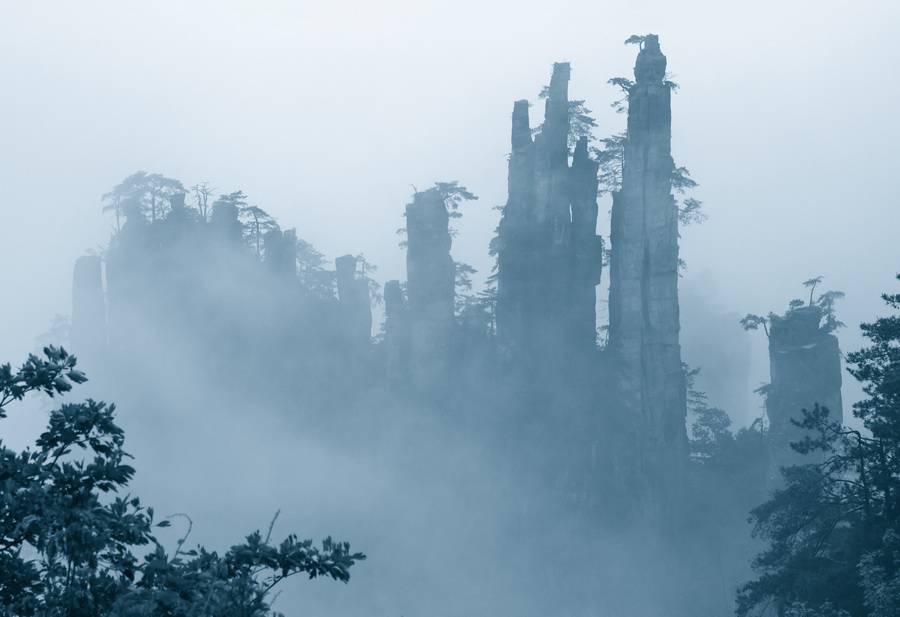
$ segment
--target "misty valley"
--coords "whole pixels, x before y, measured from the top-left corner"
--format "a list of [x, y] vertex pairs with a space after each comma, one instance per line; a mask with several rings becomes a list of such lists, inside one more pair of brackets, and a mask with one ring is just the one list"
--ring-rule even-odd
[[[461, 217], [484, 204], [467, 178], [435, 178], [395, 208], [403, 228], [367, 229], [405, 254], [405, 280], [386, 280], [360, 250], [328, 257], [241, 191], [139, 170], [112, 187], [98, 187], [97, 226], [111, 224], [109, 243], [72, 263], [72, 301], [28, 358], [0, 357], [0, 427], [16, 414], [39, 414], [42, 430], [28, 445], [0, 442], [0, 615], [37, 617], [289, 615], [683, 617], [900, 617], [900, 294], [895, 280], [883, 280], [883, 311], [862, 323], [863, 348], [842, 347], [841, 334], [861, 325], [840, 320], [847, 298], [817, 271], [796, 283], [796, 298], [721, 322], [678, 289], [688, 265], [680, 250], [686, 226], [702, 226], [708, 214], [695, 195], [698, 183], [672, 151], [672, 97], [678, 90], [659, 36], [647, 33], [625, 41], [634, 54], [633, 75], [612, 79], [623, 129], [604, 136], [587, 102], [569, 95], [573, 65], [556, 62], [536, 100], [510, 100], [511, 116], [493, 118], [509, 128], [507, 194], [488, 248], [494, 267], [482, 277], [453, 253]], [[745, 367], [751, 339], [768, 348], [768, 382], [755, 389]], [[727, 404], [740, 396], [759, 398], [749, 423]], [[846, 382], [859, 383], [864, 397], [847, 404]], [[687, 356], [682, 333], [706, 332]], [[734, 250], [767, 250], [757, 238]]]

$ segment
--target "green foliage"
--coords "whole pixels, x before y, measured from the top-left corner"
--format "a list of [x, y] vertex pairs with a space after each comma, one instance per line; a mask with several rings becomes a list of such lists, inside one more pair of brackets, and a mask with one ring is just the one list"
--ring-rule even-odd
[[[597, 126], [592, 110], [586, 107], [586, 100], [572, 100], [568, 101], [568, 123], [567, 146], [570, 152], [574, 151], [578, 140], [582, 137], [586, 137], [589, 144], [595, 142], [594, 130]], [[544, 86], [539, 94], [539, 98], [544, 99], [549, 95], [549, 86]], [[539, 133], [543, 127], [542, 123], [531, 130], [533, 134]]]
[[458, 211], [459, 207], [463, 202], [477, 200], [478, 196], [471, 192], [465, 187], [460, 185], [458, 181], [451, 181], [447, 182], [436, 182], [433, 189], [439, 193], [447, 208], [451, 218], [460, 218], [462, 214]]
[[689, 444], [692, 462], [702, 465], [708, 469], [724, 472], [726, 478], [738, 471], [748, 468], [763, 467], [765, 426], [760, 418], [747, 427], [734, 432], [731, 428], [732, 422], [727, 412], [722, 409], [711, 405], [705, 392], [698, 389], [696, 379], [700, 372], [700, 368], [692, 368], [683, 363], [687, 397], [687, 407], [689, 416], [692, 420]]
[[835, 609], [831, 603], [826, 602], [819, 606], [814, 608], [809, 607], [806, 603], [798, 602], [785, 607], [783, 613], [785, 617], [850, 617], [849, 613], [840, 609]]
[[171, 207], [171, 200], [176, 193], [183, 194], [187, 192], [181, 182], [158, 173], [148, 173], [144, 171], [137, 171], [126, 178], [109, 192], [103, 195], [102, 199], [105, 203], [103, 210], [115, 212], [118, 231], [121, 224], [120, 219], [123, 215], [127, 218], [148, 219], [152, 222], [162, 219]]
[[831, 332], [846, 325], [835, 317], [834, 302], [846, 295], [842, 292], [838, 291], [827, 291], [819, 296], [815, 303], [822, 312], [824, 321], [820, 327], [824, 332]]
[[[17, 453], [0, 443], [0, 614], [11, 616], [64, 616], [68, 617], [121, 616], [268, 616], [271, 590], [283, 580], [298, 573], [348, 582], [350, 566], [366, 556], [351, 552], [348, 544], [325, 538], [320, 548], [291, 534], [277, 546], [271, 543], [257, 531], [222, 555], [204, 548], [183, 551], [186, 534], [170, 556], [153, 534], [154, 510], [141, 504], [140, 498], [122, 494], [136, 470], [124, 462], [131, 457], [123, 450], [124, 433], [114, 420], [115, 406], [88, 399], [82, 403], [65, 403], [51, 413], [48, 425], [33, 447]], [[76, 359], [61, 348], [48, 346], [41, 357], [32, 355], [15, 372], [8, 363], [0, 366], [0, 418], [6, 417], [7, 406], [33, 392], [51, 397], [66, 393], [87, 379], [76, 367]], [[157, 528], [169, 527], [169, 519], [156, 523]], [[147, 554], [141, 547], [155, 547]]]
[[686, 226], [695, 223], [702, 223], [707, 219], [707, 215], [702, 211], [702, 202], [692, 197], [688, 196], [689, 192], [697, 187], [698, 183], [691, 177], [688, 168], [681, 166], [675, 166], [672, 171], [671, 185], [673, 191], [676, 196], [675, 200], [678, 211], [678, 219], [682, 226]]
[[686, 386], [688, 412], [692, 418], [690, 446], [692, 456], [695, 460], [706, 461], [719, 457], [725, 449], [731, 446], [734, 438], [730, 430], [731, 420], [724, 410], [711, 406], [705, 392], [699, 390], [696, 385], [696, 377], [700, 372], [700, 368], [692, 368], [683, 363]]
[[372, 275], [378, 270], [377, 266], [366, 259], [363, 253], [361, 253], [355, 256], [357, 265], [357, 271], [356, 275], [358, 279], [366, 281], [367, 286], [371, 300], [377, 305], [383, 304], [383, 297], [381, 285], [377, 281]]
[[489, 281], [485, 289], [475, 294], [467, 293], [463, 295], [457, 295], [456, 302], [456, 311], [458, 322], [464, 327], [482, 337], [489, 337], [496, 334], [496, 313], [497, 291], [496, 285]]
[[819, 311], [820, 317], [819, 330], [823, 333], [830, 333], [846, 324], [837, 319], [835, 311], [835, 302], [844, 297], [845, 293], [838, 291], [828, 291], [821, 294], [813, 301], [813, 293], [816, 286], [823, 281], [823, 277], [819, 276], [803, 282], [804, 286], [810, 289], [809, 302], [799, 299], [794, 299], [789, 302], [787, 311], [782, 317], [770, 312], [766, 317], [755, 314], [749, 313], [740, 320], [741, 326], [746, 330], [756, 330], [762, 327], [768, 337], [769, 327], [773, 319], [785, 319], [794, 311], [808, 307], [816, 307]]
[[624, 148], [627, 137], [624, 131], [599, 140], [603, 148], [593, 148], [594, 157], [598, 164], [598, 196], [621, 190], [624, 158]]
[[[598, 177], [599, 195], [615, 192], [621, 190], [623, 174], [625, 145], [627, 141], [627, 133], [621, 132], [599, 140], [603, 147], [593, 148], [593, 155], [599, 166]], [[682, 226], [702, 223], [708, 218], [702, 208], [702, 202], [691, 196], [690, 192], [699, 185], [691, 176], [687, 167], [677, 166], [672, 169], [671, 183], [672, 189], [676, 197], [675, 201], [678, 212], [678, 220]]]
[[266, 232], [281, 229], [273, 217], [260, 207], [249, 205], [245, 205], [239, 209], [239, 219], [243, 227], [245, 237], [253, 243], [258, 258], [262, 255], [261, 246], [262, 238]]
[[[879, 318], [874, 322], [861, 325], [862, 334], [872, 342], [870, 347], [847, 354], [848, 369], [855, 378], [864, 384], [864, 391], [868, 398], [854, 405], [854, 414], [863, 421], [875, 438], [884, 440], [888, 443], [900, 445], [900, 315], [895, 314]], [[883, 294], [882, 298], [886, 304], [894, 309], [900, 309], [900, 293], [896, 294]], [[900, 498], [900, 492], [895, 495]]]
[[807, 280], [802, 283], [804, 287], [810, 289], [809, 302], [810, 306], [813, 302], [813, 296], [816, 286], [823, 281], [823, 276], [819, 275], [819, 276], [814, 277]]
[[[193, 197], [193, 211], [192, 224], [199, 227], [207, 226], [218, 227], [229, 237], [248, 244], [259, 259], [263, 259], [263, 240], [267, 232], [280, 229], [277, 220], [263, 209], [248, 203], [248, 196], [241, 190], [221, 194], [210, 204], [214, 190], [208, 182], [201, 182], [190, 187]], [[104, 210], [114, 210], [117, 215], [139, 214], [139, 220], [147, 220], [155, 194], [156, 200], [156, 222], [165, 222], [166, 210], [162, 207], [175, 192], [185, 192], [181, 182], [140, 171], [131, 175], [102, 197], [106, 203]], [[324, 255], [303, 239], [296, 238], [297, 277], [303, 289], [315, 297], [327, 300], [335, 296], [335, 276], [333, 271], [327, 269], [327, 261]], [[446, 191], [449, 199], [458, 205], [459, 200], [471, 195], [464, 187], [459, 187], [454, 183], [445, 183], [442, 189]], [[366, 275], [376, 302], [379, 297], [379, 285], [368, 275], [375, 267], [366, 262]]]
[[22, 400], [30, 392], [40, 392], [52, 398], [70, 391], [74, 384], [85, 383], [86, 376], [75, 368], [77, 360], [60, 347], [48, 346], [43, 349], [44, 359], [30, 353], [25, 363], [14, 372], [10, 363], [0, 365], [0, 418], [6, 418], [6, 408], [9, 403]]
[[[784, 486], [751, 513], [755, 533], [769, 544], [753, 563], [759, 577], [743, 586], [738, 597], [739, 615], [748, 615], [766, 605], [780, 606], [780, 614], [790, 614], [787, 610], [814, 610], [819, 612], [793, 614], [846, 614], [856, 616], [898, 617], [900, 582], [900, 401], [900, 316], [891, 315], [861, 326], [864, 334], [873, 344], [848, 356], [849, 372], [862, 382], [868, 398], [854, 405], [854, 415], [865, 425], [863, 431], [830, 421], [828, 410], [815, 405], [812, 410], [803, 410], [803, 420], [794, 423], [810, 432], [807, 437], [791, 446], [802, 454], [820, 453], [807, 464], [783, 469]], [[900, 309], [900, 294], [882, 296], [893, 309]]]
[[768, 317], [764, 317], [756, 314], [748, 313], [739, 321], [744, 330], [757, 330], [761, 325], [767, 336], [769, 335], [768, 326], [771, 315]]
[[223, 194], [218, 197], [214, 203], [214, 206], [218, 204], [232, 208], [239, 212], [247, 206], [247, 196], [241, 189], [227, 194]]
[[215, 189], [210, 186], [209, 182], [205, 181], [194, 185], [190, 188], [194, 196], [195, 207], [202, 221], [206, 222], [211, 212], [211, 205], [209, 201]]
[[631, 34], [624, 42], [624, 44], [629, 45], [637, 45], [642, 49], [644, 43], [650, 35], [641, 35]]
[[620, 97], [614, 100], [610, 105], [615, 111], [617, 113], [626, 113], [628, 109], [628, 96], [634, 85], [634, 81], [624, 77], [613, 77], [606, 82], [609, 84], [618, 87], [621, 91]]
[[472, 284], [471, 275], [477, 273], [477, 270], [469, 264], [459, 261], [454, 261], [455, 275], [455, 287], [457, 291], [457, 294], [463, 294], [472, 290]]

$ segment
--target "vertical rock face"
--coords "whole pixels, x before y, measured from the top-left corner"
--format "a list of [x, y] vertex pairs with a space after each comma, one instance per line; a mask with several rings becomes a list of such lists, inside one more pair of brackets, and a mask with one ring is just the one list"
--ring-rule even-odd
[[842, 422], [841, 367], [838, 339], [820, 325], [823, 315], [820, 308], [813, 305], [790, 310], [783, 316], [772, 316], [769, 335], [770, 383], [766, 395], [766, 410], [769, 421], [770, 481], [776, 483], [780, 476], [779, 468], [801, 463], [810, 459], [792, 450], [789, 443], [803, 440], [805, 431], [793, 425], [790, 419], [802, 419], [802, 409], [812, 409], [815, 403], [828, 408], [830, 420]]
[[430, 189], [414, 195], [413, 203], [406, 206], [407, 242], [407, 289], [410, 335], [410, 359], [414, 382], [422, 387], [442, 382], [448, 360], [450, 336], [454, 314], [454, 289], [455, 267], [450, 255], [451, 239], [449, 231], [449, 213], [439, 190]]
[[365, 279], [357, 277], [357, 257], [350, 255], [345, 255], [335, 260], [338, 297], [341, 308], [345, 331], [351, 344], [358, 347], [364, 347], [368, 344], [371, 337], [372, 317], [368, 285]]
[[241, 241], [242, 233], [242, 228], [239, 219], [239, 210], [234, 204], [218, 202], [213, 205], [210, 220], [210, 225], [215, 234], [221, 239], [229, 242], [238, 243]]
[[71, 335], [72, 351], [89, 364], [98, 358], [106, 348], [106, 308], [102, 281], [101, 258], [97, 256], [84, 256], [77, 259], [73, 274], [73, 293]]
[[407, 378], [408, 364], [408, 331], [407, 308], [402, 288], [399, 280], [390, 280], [385, 283], [384, 290], [384, 303], [385, 311], [384, 336], [386, 371], [389, 381], [396, 384]]
[[539, 296], [536, 272], [539, 260], [535, 250], [539, 244], [540, 230], [536, 222], [534, 184], [534, 144], [532, 140], [527, 100], [519, 100], [514, 103], [512, 119], [512, 148], [509, 161], [508, 182], [508, 198], [499, 227], [497, 331], [503, 347], [510, 355], [517, 353], [533, 330], [532, 323], [536, 300]]
[[574, 346], [592, 346], [596, 337], [596, 287], [601, 281], [603, 254], [604, 247], [602, 238], [596, 234], [598, 212], [597, 199], [598, 187], [597, 182], [598, 164], [589, 157], [586, 136], [577, 142], [569, 175], [571, 210], [572, 273], [568, 321], [571, 327], [570, 332]]
[[635, 82], [628, 93], [628, 124], [624, 153], [622, 189], [614, 194], [611, 225], [610, 296], [610, 326], [609, 343], [616, 365], [620, 402], [627, 417], [632, 418], [635, 426], [641, 474], [650, 484], [648, 497], [665, 510], [671, 494], [677, 488], [677, 475], [687, 456], [685, 381], [682, 368], [679, 339], [677, 206], [672, 194], [671, 181], [674, 165], [671, 155], [671, 125], [670, 88], [664, 81], [666, 61], [656, 36], [650, 34], [644, 42], [634, 68]]
[[297, 240], [296, 232], [293, 228], [283, 231], [274, 228], [263, 235], [265, 262], [271, 272], [280, 276], [296, 276], [296, 266], [297, 254], [296, 250]]
[[589, 158], [586, 139], [579, 140], [569, 167], [569, 117], [568, 84], [571, 69], [567, 63], [558, 63], [554, 66], [545, 107], [544, 122], [540, 131], [532, 141], [527, 101], [521, 100], [514, 104], [512, 120], [512, 149], [509, 162], [508, 199], [499, 228], [497, 329], [506, 356], [529, 362], [534, 373], [549, 368], [559, 371], [577, 349], [593, 349], [595, 340], [595, 286], [599, 283], [602, 260], [602, 240], [596, 234], [597, 212], [597, 164]]

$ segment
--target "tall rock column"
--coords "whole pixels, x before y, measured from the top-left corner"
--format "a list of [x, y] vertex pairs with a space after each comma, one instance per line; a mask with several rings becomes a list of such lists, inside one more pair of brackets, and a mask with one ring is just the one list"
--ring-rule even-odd
[[534, 164], [534, 146], [529, 118], [529, 104], [526, 99], [514, 102], [512, 118], [511, 150], [508, 168], [508, 197], [499, 226], [498, 265], [499, 269], [497, 319], [497, 329], [502, 348], [510, 356], [520, 353], [533, 329], [533, 303], [539, 292], [539, 280], [536, 275], [541, 256], [536, 250], [540, 242], [540, 231], [535, 223]]
[[571, 273], [568, 308], [569, 312], [568, 319], [571, 342], [574, 348], [593, 348], [596, 336], [596, 287], [601, 281], [604, 244], [602, 239], [596, 232], [598, 213], [597, 197], [598, 193], [598, 163], [589, 157], [586, 137], [581, 137], [576, 145], [569, 174], [569, 187], [571, 206]]
[[818, 306], [808, 305], [790, 310], [782, 316], [773, 315], [770, 319], [769, 336], [770, 384], [766, 393], [766, 411], [769, 422], [770, 484], [777, 485], [780, 480], [780, 468], [810, 461], [810, 457], [795, 452], [789, 444], [802, 440], [807, 432], [792, 424], [791, 420], [801, 420], [803, 409], [812, 409], [815, 403], [828, 408], [830, 420], [842, 422], [841, 365], [838, 339], [822, 325], [823, 312]]
[[72, 351], [88, 365], [98, 360], [106, 348], [107, 333], [106, 307], [102, 279], [101, 257], [93, 255], [79, 257], [76, 261], [73, 274], [73, 287], [71, 333]]
[[289, 229], [282, 232], [280, 229], [274, 229], [265, 233], [263, 237], [264, 251], [264, 261], [269, 271], [278, 276], [291, 277], [296, 276], [297, 248], [297, 238], [295, 229]]
[[666, 517], [673, 507], [687, 453], [685, 381], [682, 366], [679, 339], [677, 207], [672, 192], [671, 181], [674, 165], [671, 155], [671, 125], [670, 88], [665, 82], [666, 61], [655, 35], [647, 35], [638, 55], [634, 71], [635, 81], [628, 92], [628, 118], [621, 190], [613, 195], [611, 228], [610, 295], [610, 322], [609, 345], [617, 365], [620, 404], [625, 415], [634, 426], [640, 478], [647, 486], [647, 498], [654, 513]]
[[400, 280], [390, 280], [385, 283], [384, 290], [384, 303], [385, 311], [384, 334], [385, 361], [388, 380], [395, 385], [403, 384], [408, 378], [408, 370], [409, 366], [408, 357], [409, 352], [408, 321], [408, 314], [406, 302]]
[[360, 348], [365, 348], [371, 339], [372, 317], [368, 283], [365, 279], [357, 276], [357, 257], [350, 255], [345, 255], [335, 259], [338, 297], [342, 312], [344, 327], [351, 345]]
[[572, 352], [593, 350], [595, 341], [595, 287], [598, 283], [602, 261], [602, 241], [596, 233], [597, 213], [597, 164], [589, 158], [586, 138], [578, 142], [569, 166], [569, 112], [568, 87], [570, 68], [569, 63], [555, 63], [547, 94], [543, 124], [532, 140], [527, 101], [517, 101], [514, 105], [512, 120], [512, 149], [509, 161], [508, 198], [499, 227], [499, 272], [497, 326], [502, 349], [530, 372], [556, 387], [559, 382], [553, 377], [564, 377], [582, 355]]
[[413, 202], [406, 207], [407, 244], [407, 289], [409, 322], [410, 366], [414, 385], [419, 388], [427, 388], [445, 383], [454, 311], [455, 266], [450, 255], [451, 241], [448, 210], [439, 191], [433, 188], [415, 195]]

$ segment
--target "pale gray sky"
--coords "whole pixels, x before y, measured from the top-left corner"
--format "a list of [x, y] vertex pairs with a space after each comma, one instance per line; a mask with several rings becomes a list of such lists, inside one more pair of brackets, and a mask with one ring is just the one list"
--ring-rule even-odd
[[673, 99], [675, 158], [692, 170], [710, 219], [683, 234], [682, 251], [690, 267], [684, 285], [702, 278], [725, 309], [762, 312], [787, 305], [807, 276], [825, 274], [827, 287], [848, 292], [838, 312], [851, 327], [841, 333], [844, 350], [860, 346], [856, 324], [881, 310], [878, 298], [900, 268], [896, 231], [900, 90], [897, 82], [899, 3], [884, 1], [631, 2], [503, 1], [265, 2], [92, 1], [0, 2], [0, 180], [5, 204], [0, 209], [0, 283], [5, 299], [0, 314], [0, 360], [18, 360], [56, 313], [69, 313], [71, 263], [79, 255], [106, 242], [111, 222], [100, 213], [99, 196], [134, 169], [157, 171], [191, 183], [206, 179], [222, 191], [241, 190], [330, 256], [361, 251], [380, 267], [380, 278], [403, 278], [403, 256], [394, 233], [412, 184], [422, 188], [435, 180], [458, 179], [482, 197], [466, 207], [453, 255], [486, 271], [486, 246], [505, 195], [510, 111], [515, 98], [536, 99], [554, 60], [573, 62], [572, 92], [597, 112], [602, 134], [620, 130], [625, 119], [607, 107], [617, 92], [605, 82], [610, 76], [630, 74], [635, 49], [621, 43], [631, 33], [657, 32], [681, 91]]

